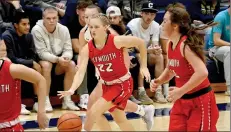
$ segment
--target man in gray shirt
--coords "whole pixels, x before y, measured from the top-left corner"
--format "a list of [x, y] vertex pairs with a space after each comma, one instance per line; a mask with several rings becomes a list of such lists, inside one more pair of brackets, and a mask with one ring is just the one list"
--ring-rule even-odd
[[[48, 7], [44, 9], [43, 16], [43, 20], [39, 20], [35, 26], [33, 28], [31, 33], [32, 33], [34, 39], [36, 50], [41, 61], [39, 62], [42, 68], [42, 74], [45, 78], [47, 81], [47, 99], [46, 101], [48, 105], [46, 105], [46, 110], [49, 111], [53, 111], [53, 110], [50, 104], [49, 97], [48, 97], [50, 89], [51, 81], [51, 73], [53, 73], [53, 71], [55, 75], [58, 75], [65, 74], [64, 83], [64, 90], [68, 90], [70, 88], [76, 72], [76, 67], [75, 63], [71, 60], [73, 56], [73, 52], [72, 47], [70, 36], [68, 29], [64, 26], [58, 23], [58, 12], [56, 8], [54, 7]], [[79, 110], [79, 108], [75, 105], [70, 96], [68, 96], [64, 98], [62, 106], [63, 109]], [[37, 108], [35, 104], [34, 109], [36, 109]]]

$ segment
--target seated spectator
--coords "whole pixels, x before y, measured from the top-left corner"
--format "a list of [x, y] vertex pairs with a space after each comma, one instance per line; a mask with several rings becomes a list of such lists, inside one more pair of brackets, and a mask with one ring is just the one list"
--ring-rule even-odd
[[85, 15], [84, 15], [86, 7], [93, 4], [91, 0], [78, 0], [78, 2], [76, 8], [76, 14], [70, 18], [67, 24], [68, 25], [66, 25], [69, 30], [71, 38], [73, 51], [74, 51], [74, 54], [78, 54], [79, 52], [79, 45], [80, 47], [79, 40], [79, 34], [81, 30], [86, 24], [84, 18], [85, 20]]
[[[188, 11], [190, 15], [194, 25], [196, 26], [200, 26], [213, 20], [216, 14], [219, 12], [220, 8], [220, 4], [221, 0], [190, 0], [189, 3], [191, 3], [187, 5], [187, 11]], [[209, 44], [208, 43], [209, 38], [211, 31], [211, 27], [209, 28], [207, 28], [204, 33], [205, 37], [205, 45]], [[207, 48], [206, 46], [205, 49]]]
[[[120, 35], [132, 35], [132, 33], [129, 27], [125, 25], [123, 21], [123, 17], [120, 10], [117, 6], [111, 6], [106, 10], [106, 14], [110, 21], [111, 25], [112, 28]], [[130, 57], [130, 72], [133, 78], [134, 86], [134, 90], [138, 90], [138, 84], [139, 66], [138, 59], [136, 57], [136, 52], [135, 48], [130, 48], [128, 52]], [[132, 95], [131, 94], [130, 100], [136, 103], [136, 104], [140, 104], [143, 103], [138, 100]]]
[[[154, 72], [155, 78], [159, 77], [162, 72], [163, 72], [164, 68], [164, 60], [159, 42], [159, 38], [160, 30], [159, 31], [160, 26], [156, 21], [155, 23], [154, 19], [158, 10], [156, 9], [155, 4], [151, 2], [148, 2], [143, 4], [141, 12], [141, 18], [137, 18], [133, 19], [128, 23], [128, 27], [132, 30], [132, 34], [137, 37], [139, 37], [145, 40], [148, 54], [148, 66], [155, 66]], [[144, 79], [140, 78], [138, 91], [139, 100], [142, 102], [151, 102], [151, 99], [148, 97], [144, 88], [143, 80]], [[161, 103], [166, 103], [167, 101], [164, 97], [162, 93], [162, 90], [161, 85], [156, 91], [155, 95], [154, 100]]]
[[231, 11], [230, 6], [229, 8], [225, 10], [218, 13], [214, 20], [214, 22], [218, 22], [218, 25], [213, 27], [212, 29], [208, 47], [210, 48], [210, 56], [215, 58], [224, 63], [224, 67], [225, 77], [227, 88], [226, 94], [229, 95], [230, 95], [230, 17]]
[[100, 8], [103, 13], [105, 13], [107, 8], [107, 0], [92, 0], [92, 2]]
[[[85, 25], [86, 24], [84, 19], [85, 19], [84, 15], [86, 7], [93, 4], [91, 0], [78, 0], [76, 8], [76, 14], [70, 18], [68, 24], [67, 22], [67, 27], [69, 30], [71, 38], [72, 45], [73, 51], [73, 59], [77, 64], [77, 60], [80, 49], [79, 34], [81, 30]], [[87, 81], [87, 76], [85, 75], [83, 82], [78, 90], [78, 93], [80, 96], [79, 106], [82, 108], [87, 109], [88, 100], [89, 94], [88, 96]]]
[[66, 4], [66, 0], [25, 0], [25, 5], [31, 5], [37, 7], [41, 7], [39, 8], [44, 9], [50, 6], [52, 6], [56, 8], [58, 12], [58, 14], [62, 17], [64, 16], [66, 7], [65, 4]]
[[[21, 9], [19, 5], [19, 2], [15, 1], [11, 1], [1, 0], [0, 3], [0, 30], [1, 28], [3, 32], [7, 27], [11, 26], [11, 22], [13, 22], [13, 18], [15, 17], [13, 17], [16, 10], [21, 11]], [[12, 4], [13, 2], [15, 5], [15, 6]]]
[[213, 20], [215, 15], [219, 12], [220, 8], [220, 0], [189, 0], [191, 1], [190, 4], [187, 5], [187, 11], [188, 11], [190, 15], [192, 20], [198, 20], [204, 23], [207, 23]]
[[[38, 62], [38, 58], [36, 53], [33, 39], [32, 35], [29, 33], [30, 27], [29, 17], [23, 12], [17, 12], [14, 18], [14, 22], [12, 23], [15, 25], [12, 25], [6, 29], [6, 30], [3, 34], [3, 38], [5, 42], [7, 49], [7, 55], [10, 60], [14, 63], [17, 64], [21, 64], [34, 69], [38, 72], [41, 73], [41, 66], [36, 62]], [[30, 114], [30, 111], [26, 110], [25, 106], [23, 105], [22, 104], [21, 114]], [[34, 90], [35, 98], [34, 97], [35, 104], [39, 105], [38, 104], [37, 94], [36, 92], [37, 88], [38, 87], [34, 86]], [[36, 108], [36, 112], [38, 109], [38, 105]]]
[[[71, 86], [76, 70], [75, 63], [71, 60], [73, 56], [73, 54], [70, 36], [68, 29], [64, 26], [58, 23], [58, 12], [56, 8], [54, 7], [46, 7], [43, 13], [43, 19], [38, 21], [36, 25], [32, 28], [32, 33], [35, 43], [36, 50], [41, 61], [39, 62], [42, 68], [42, 74], [45, 78], [47, 81], [47, 96], [46, 100], [47, 104], [46, 106], [49, 111], [53, 111], [53, 109], [50, 103], [49, 96], [50, 87], [51, 83], [51, 74], [59, 75], [64, 74], [65, 74], [64, 81], [64, 90], [68, 90]], [[64, 109], [79, 110], [79, 109], [74, 103], [71, 99], [71, 96], [66, 96], [68, 97], [65, 97], [62, 104], [62, 108]]]
[[21, 5], [23, 10], [26, 12], [29, 17], [30, 22], [30, 26], [33, 27], [35, 26], [37, 21], [41, 19], [42, 19], [42, 9], [38, 7], [31, 6], [25, 5], [25, 4], [24, 0], [20, 0], [20, 5]]
[[77, 0], [68, 0], [66, 4], [66, 8], [65, 13], [61, 20], [60, 21], [61, 24], [66, 25], [71, 17], [75, 15], [76, 14]]
[[149, 1], [150, 0], [109, 0], [108, 3], [108, 7], [112, 6], [116, 6], [120, 7], [122, 14], [124, 16], [124, 20], [126, 24], [128, 22], [133, 18], [135, 18], [140, 16], [141, 8], [142, 4]]

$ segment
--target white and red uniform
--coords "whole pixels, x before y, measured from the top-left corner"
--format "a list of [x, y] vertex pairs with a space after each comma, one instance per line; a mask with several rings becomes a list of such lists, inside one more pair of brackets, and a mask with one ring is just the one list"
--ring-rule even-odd
[[127, 103], [127, 101], [131, 95], [133, 90], [133, 81], [130, 74], [129, 74], [128, 70], [125, 65], [124, 60], [123, 49], [117, 49], [114, 43], [114, 36], [110, 34], [109, 34], [107, 38], [106, 44], [104, 46], [101, 50], [96, 48], [93, 40], [89, 41], [88, 45], [89, 47], [89, 57], [97, 68], [100, 74], [101, 81], [103, 80], [102, 88], [103, 90], [103, 98], [108, 101], [112, 101], [113, 105], [114, 103], [115, 105], [116, 106], [109, 110], [111, 112], [116, 108], [123, 110], [124, 110]]
[[[196, 87], [194, 88], [175, 102], [170, 114], [170, 120], [169, 131], [216, 131], [216, 125], [219, 115], [218, 109], [217, 107], [215, 98], [214, 93], [211, 88], [210, 85], [208, 78], [206, 78], [203, 82]], [[170, 41], [168, 49], [169, 69], [174, 72], [175, 72], [176, 76], [175, 77], [176, 87], [180, 88], [181, 87], [187, 82], [188, 82], [191, 77], [194, 73], [194, 69], [193, 68], [189, 63], [182, 55], [180, 49], [180, 48], [183, 43], [187, 38], [187, 36], [183, 36], [179, 42], [174, 50], [172, 48], [172, 44]]]
[[3, 131], [23, 131], [23, 128], [20, 124], [18, 117], [20, 115], [21, 107], [21, 81], [19, 80], [13, 79], [10, 73], [10, 68], [11, 62], [4, 60], [2, 64], [0, 66], [0, 132]]

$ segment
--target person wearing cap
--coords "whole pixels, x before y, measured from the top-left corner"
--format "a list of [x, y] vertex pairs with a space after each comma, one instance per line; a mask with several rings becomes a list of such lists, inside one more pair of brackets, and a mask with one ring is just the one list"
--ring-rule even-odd
[[[160, 26], [157, 22], [154, 21], [155, 16], [158, 11], [155, 5], [155, 3], [150, 2], [146, 2], [142, 4], [141, 14], [141, 18], [137, 18], [133, 19], [128, 23], [128, 27], [132, 30], [132, 34], [137, 37], [139, 37], [145, 40], [146, 45], [148, 53], [148, 62], [149, 70], [153, 71], [154, 70], [154, 74], [155, 78], [159, 77], [162, 72], [163, 72], [164, 68], [164, 59], [162, 54], [162, 50], [159, 44]], [[148, 103], [152, 101], [147, 95], [144, 88], [143, 80], [141, 77], [139, 81], [138, 96], [140, 101], [144, 103]], [[167, 101], [163, 95], [162, 91], [162, 87], [160, 85], [156, 91], [154, 98], [154, 101], [161, 103], [166, 103]], [[150, 69], [154, 66], [156, 68], [154, 69]]]

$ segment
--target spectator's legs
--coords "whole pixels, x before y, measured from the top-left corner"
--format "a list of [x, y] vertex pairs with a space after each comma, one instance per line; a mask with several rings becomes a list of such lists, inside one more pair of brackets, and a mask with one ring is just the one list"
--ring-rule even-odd
[[154, 103], [152, 99], [149, 98], [144, 87], [144, 80], [140, 74], [139, 70], [140, 66], [138, 62], [137, 64], [139, 65], [136, 66], [138, 74], [137, 78], [138, 76], [138, 99], [141, 103], [145, 105], [152, 104]]
[[[168, 39], [164, 38], [160, 38], [160, 42], [162, 50], [162, 54], [164, 59], [164, 68], [166, 68], [168, 62], [167, 61], [167, 47]], [[166, 98], [167, 98], [169, 89], [169, 82], [168, 82], [164, 84], [163, 85], [163, 93], [165, 97]]]
[[225, 77], [227, 88], [227, 95], [230, 95], [230, 46], [224, 46], [217, 48], [217, 49], [215, 53], [215, 57], [220, 61], [224, 63], [224, 67]]
[[[138, 65], [134, 66], [136, 67], [130, 68], [130, 72], [133, 79], [133, 81], [134, 91], [138, 91], [139, 81], [138, 77], [139, 75], [139, 68], [138, 63], [139, 63], [137, 60], [136, 64]], [[135, 103], [137, 104], [141, 104], [142, 102], [138, 100], [132, 95], [131, 94], [130, 100]]]
[[[65, 73], [64, 82], [64, 89], [65, 91], [69, 90], [72, 84], [76, 71], [75, 66], [76, 66], [74, 62], [75, 61], [70, 61], [69, 65], [65, 66], [66, 67], [59, 65], [61, 64], [57, 64], [55, 68], [55, 73], [56, 75], [60, 75], [64, 73]], [[62, 108], [65, 109], [75, 110], [79, 110], [79, 109], [74, 103], [71, 99], [71, 96], [66, 96], [63, 101]]]
[[[164, 70], [164, 59], [162, 54], [158, 55], [152, 54], [148, 54], [148, 65], [152, 66], [155, 65], [155, 78], [158, 78]], [[162, 91], [162, 86], [161, 86], [157, 88], [155, 93], [154, 100], [157, 102], [162, 103], [166, 103], [167, 101], [164, 97]]]

